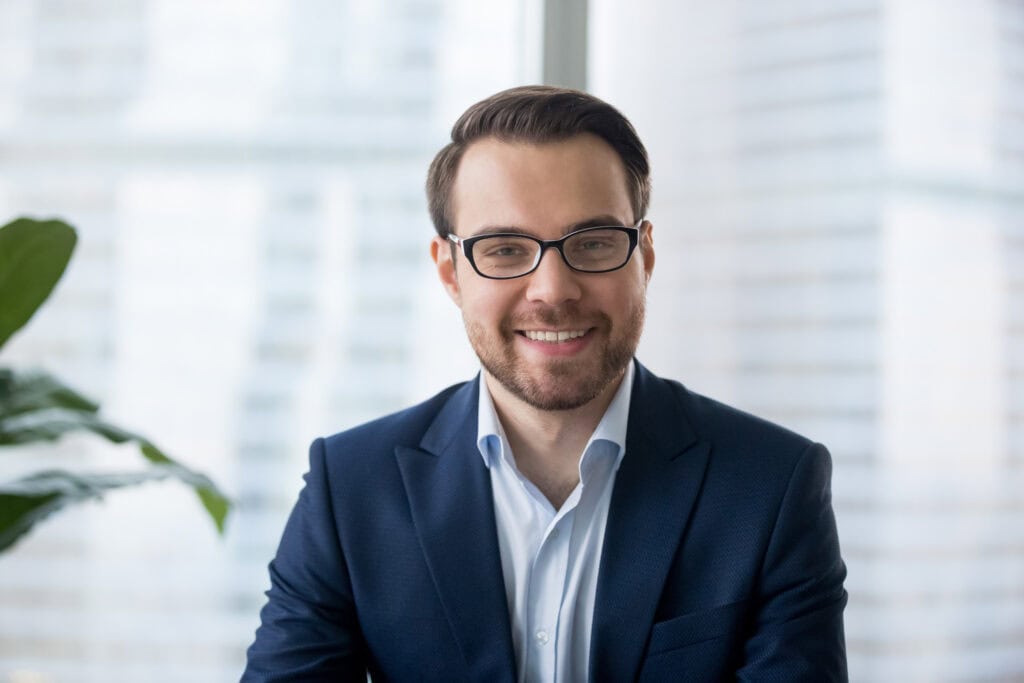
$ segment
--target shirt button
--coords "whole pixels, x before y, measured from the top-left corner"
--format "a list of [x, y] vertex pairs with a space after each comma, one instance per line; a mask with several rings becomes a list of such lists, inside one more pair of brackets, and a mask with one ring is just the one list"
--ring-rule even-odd
[[556, 528], [551, 531], [550, 536], [552, 539], [556, 539], [559, 537], [560, 533], [558, 529]]
[[535, 638], [540, 645], [546, 645], [549, 641], [549, 636], [546, 630], [542, 629], [538, 629], [535, 634]]

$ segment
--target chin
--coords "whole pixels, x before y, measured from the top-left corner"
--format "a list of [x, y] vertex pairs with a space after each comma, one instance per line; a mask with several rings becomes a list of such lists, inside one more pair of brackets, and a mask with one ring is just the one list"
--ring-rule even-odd
[[547, 411], [564, 411], [573, 410], [586, 405], [598, 397], [615, 380], [621, 376], [625, 366], [614, 369], [606, 367], [598, 369], [576, 367], [571, 369], [570, 364], [562, 364], [538, 378], [523, 372], [518, 372], [499, 363], [493, 367], [484, 362], [485, 369], [509, 392], [525, 403], [537, 409]]
[[601, 392], [593, 393], [585, 393], [579, 392], [575, 393], [559, 392], [515, 392], [519, 398], [532, 407], [544, 411], [567, 411], [579, 408], [587, 404], [595, 398]]

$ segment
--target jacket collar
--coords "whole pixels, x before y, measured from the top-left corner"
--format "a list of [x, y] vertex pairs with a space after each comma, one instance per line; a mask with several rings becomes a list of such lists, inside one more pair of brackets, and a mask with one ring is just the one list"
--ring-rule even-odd
[[431, 574], [453, 634], [462, 652], [466, 667], [465, 676], [452, 675], [452, 679], [514, 682], [515, 664], [489, 478], [476, 444], [476, 410], [478, 399], [478, 383], [469, 381], [451, 396], [424, 435], [418, 448], [396, 447], [396, 456], [409, 502], [413, 521]]
[[611, 501], [598, 579], [590, 654], [591, 679], [595, 681], [621, 681], [636, 679], [664, 584], [698, 494], [710, 452], [709, 444], [699, 439], [680, 402], [684, 391], [681, 386], [659, 379], [637, 362], [628, 430], [626, 454], [618, 473]]

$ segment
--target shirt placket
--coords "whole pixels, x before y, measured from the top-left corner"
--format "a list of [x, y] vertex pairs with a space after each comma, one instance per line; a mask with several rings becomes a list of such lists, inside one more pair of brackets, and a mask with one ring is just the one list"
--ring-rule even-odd
[[527, 602], [529, 613], [527, 628], [528, 648], [525, 679], [528, 683], [556, 681], [559, 619], [568, 567], [568, 558], [577, 492], [551, 522], [531, 567]]

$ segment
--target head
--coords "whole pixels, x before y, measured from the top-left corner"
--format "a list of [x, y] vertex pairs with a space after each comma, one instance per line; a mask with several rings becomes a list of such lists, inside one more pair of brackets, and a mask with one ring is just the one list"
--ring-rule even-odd
[[[628, 121], [606, 103], [577, 91], [535, 87], [508, 90], [471, 107], [455, 126], [452, 143], [441, 150], [431, 167], [427, 188], [438, 233], [430, 247], [443, 285], [461, 310], [470, 341], [480, 359], [496, 400], [501, 393], [540, 410], [572, 410], [610, 396], [637, 348], [643, 322], [646, 288], [655, 261], [650, 223], [643, 219], [649, 195], [648, 165], [645, 152]], [[593, 274], [571, 269], [555, 247], [545, 250], [532, 273], [511, 279], [490, 279], [481, 275], [447, 236], [465, 239], [491, 233], [512, 233], [550, 242], [588, 226], [639, 226], [638, 247], [620, 269]], [[603, 248], [601, 243], [588, 241], [583, 249]]]
[[453, 126], [451, 133], [452, 141], [439, 151], [430, 166], [426, 185], [430, 215], [438, 235], [444, 239], [453, 229], [451, 201], [452, 190], [463, 153], [473, 142], [486, 138], [494, 138], [502, 141], [539, 144], [563, 140], [588, 133], [604, 140], [617, 154], [625, 170], [634, 223], [646, 215], [651, 192], [649, 163], [646, 151], [630, 122], [615, 108], [590, 94], [571, 89], [537, 85], [517, 87], [502, 91], [473, 105], [463, 113]]

